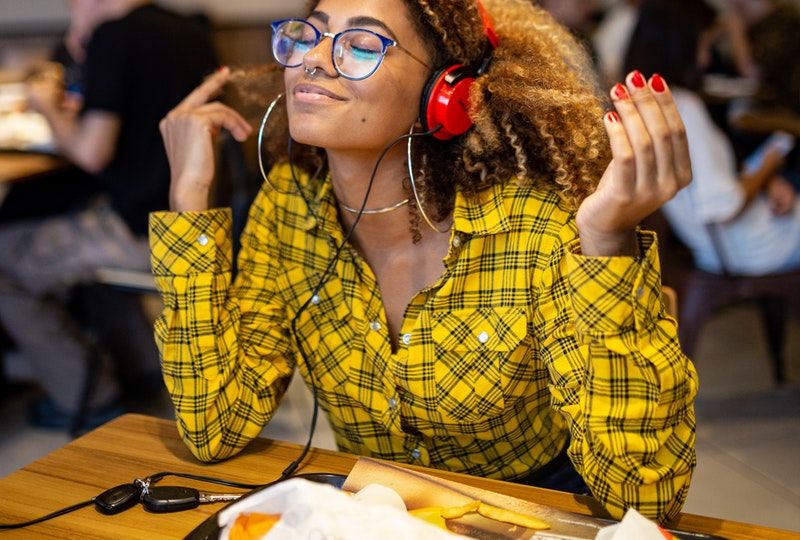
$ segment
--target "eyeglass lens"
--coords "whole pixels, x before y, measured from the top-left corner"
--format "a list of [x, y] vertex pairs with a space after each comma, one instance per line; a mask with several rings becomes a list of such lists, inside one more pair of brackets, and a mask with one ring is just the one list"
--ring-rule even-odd
[[[347, 78], [354, 79], [362, 79], [372, 74], [380, 64], [384, 53], [384, 44], [378, 35], [367, 30], [351, 29], [336, 35], [333, 44], [333, 62], [338, 73]], [[276, 28], [273, 37], [273, 54], [278, 62], [287, 67], [296, 67], [302, 64], [304, 55], [318, 44], [321, 36], [312, 25], [304, 21], [291, 20], [284, 22]]]

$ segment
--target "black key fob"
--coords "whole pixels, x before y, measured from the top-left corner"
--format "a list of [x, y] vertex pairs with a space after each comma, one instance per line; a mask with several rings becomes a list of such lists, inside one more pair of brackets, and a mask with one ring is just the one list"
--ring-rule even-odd
[[132, 484], [123, 484], [109, 489], [94, 498], [94, 503], [97, 510], [106, 515], [111, 515], [119, 513], [130, 508], [138, 502], [141, 491], [138, 485]]
[[197, 489], [177, 486], [156, 486], [149, 489], [142, 497], [142, 502], [144, 507], [147, 511], [159, 513], [181, 511], [196, 508], [200, 502], [200, 495]]

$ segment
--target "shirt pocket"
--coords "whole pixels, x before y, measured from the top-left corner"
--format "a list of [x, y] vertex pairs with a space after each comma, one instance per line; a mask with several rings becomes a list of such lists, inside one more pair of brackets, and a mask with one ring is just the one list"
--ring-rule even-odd
[[506, 363], [518, 362], [528, 348], [526, 343], [527, 329], [527, 318], [524, 308], [485, 308], [453, 311], [433, 316], [432, 338], [435, 358], [434, 370], [437, 408], [445, 423], [476, 422], [500, 415], [505, 409], [508, 381]]
[[[349, 309], [346, 304], [342, 283], [336, 275], [328, 276], [322, 288], [312, 297], [313, 292], [319, 282], [320, 274], [309, 274], [304, 268], [295, 268], [287, 271], [279, 279], [279, 285], [286, 296], [290, 320], [289, 327], [291, 333], [291, 321], [300, 307], [309, 302], [295, 324], [297, 338], [292, 340], [295, 344], [299, 342], [302, 347], [309, 364], [313, 367], [314, 383], [321, 392], [338, 387], [348, 382], [352, 361], [352, 343], [355, 337]], [[307, 366], [298, 353], [298, 367], [304, 379], [310, 382]]]

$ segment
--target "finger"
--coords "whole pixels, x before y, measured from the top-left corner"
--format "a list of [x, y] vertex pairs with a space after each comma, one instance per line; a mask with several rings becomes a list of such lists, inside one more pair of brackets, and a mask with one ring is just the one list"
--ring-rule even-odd
[[692, 179], [691, 161], [685, 127], [670, 90], [663, 78], [659, 74], [655, 74], [650, 78], [649, 85], [653, 96], [660, 107], [663, 115], [669, 127], [676, 175], [678, 182], [684, 188]]
[[636, 177], [636, 167], [634, 151], [625, 129], [617, 112], [611, 111], [604, 116], [604, 122], [609, 138], [612, 155], [613, 168], [613, 180], [619, 189], [615, 190], [621, 196], [632, 197], [635, 191]]
[[227, 66], [223, 66], [209, 77], [197, 87], [175, 107], [174, 111], [182, 111], [194, 108], [206, 103], [218, 94], [222, 88], [227, 82], [231, 73]]
[[198, 111], [202, 114], [213, 114], [216, 119], [221, 122], [217, 125], [226, 129], [239, 141], [242, 142], [252, 133], [253, 128], [237, 111], [228, 106], [218, 102], [208, 104]]
[[655, 188], [657, 169], [655, 156], [652, 141], [641, 116], [626, 86], [618, 83], [611, 89], [611, 97], [625, 130], [632, 149], [635, 162], [635, 175], [637, 189], [650, 191]]
[[626, 80], [627, 87], [650, 139], [656, 164], [655, 179], [662, 195], [665, 200], [671, 198], [680, 187], [677, 182], [670, 129], [658, 103], [655, 99], [644, 77], [639, 71], [635, 70], [627, 75]]

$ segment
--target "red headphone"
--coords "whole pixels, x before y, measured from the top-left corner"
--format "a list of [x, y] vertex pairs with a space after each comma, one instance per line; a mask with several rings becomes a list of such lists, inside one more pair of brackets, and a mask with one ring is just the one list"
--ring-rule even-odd
[[420, 110], [420, 120], [425, 131], [436, 130], [432, 136], [443, 141], [464, 134], [472, 125], [472, 121], [469, 117], [469, 98], [470, 88], [475, 79], [484, 72], [490, 62], [493, 50], [497, 47], [499, 41], [487, 12], [479, 0], [477, 4], [488, 43], [477, 67], [458, 64], [446, 66], [435, 71], [428, 80], [422, 92]]

